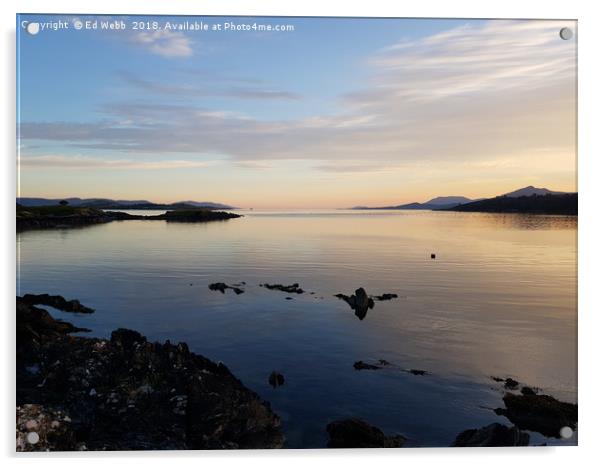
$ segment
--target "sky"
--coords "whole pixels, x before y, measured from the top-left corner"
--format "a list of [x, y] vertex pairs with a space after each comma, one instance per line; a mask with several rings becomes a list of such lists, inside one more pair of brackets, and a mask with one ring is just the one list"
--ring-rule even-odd
[[[490, 197], [530, 185], [561, 191], [576, 191], [576, 37], [563, 41], [558, 32], [565, 26], [576, 32], [575, 21], [298, 18], [267, 18], [22, 15], [17, 17], [17, 97], [19, 197], [97, 197], [168, 202], [188, 200], [220, 202], [246, 208], [336, 208], [360, 205], [377, 206], [425, 201], [436, 196], [461, 195], [473, 198]], [[27, 23], [39, 23], [37, 35], [26, 32]], [[201, 30], [177, 30], [177, 26], [196, 23]], [[117, 29], [102, 29], [112, 22]]]

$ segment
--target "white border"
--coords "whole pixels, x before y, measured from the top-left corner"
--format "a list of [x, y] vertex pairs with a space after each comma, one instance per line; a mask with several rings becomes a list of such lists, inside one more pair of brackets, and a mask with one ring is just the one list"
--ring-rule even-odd
[[[101, 453], [86, 454], [85, 458], [91, 465], [126, 457], [132, 464], [162, 464], [169, 460], [186, 463], [213, 462], [232, 464], [243, 462], [249, 466], [272, 464], [302, 465], [310, 461], [320, 463], [343, 462], [352, 466], [375, 460], [382, 464], [395, 464], [412, 461], [423, 464], [480, 465], [536, 464], [559, 465], [593, 463], [596, 456], [601, 456], [596, 447], [602, 434], [600, 406], [601, 375], [602, 369], [599, 362], [602, 323], [599, 287], [602, 259], [600, 252], [600, 206], [602, 202], [600, 160], [601, 156], [600, 89], [602, 78], [599, 58], [601, 21], [594, 1], [541, 1], [509, 0], [494, 2], [461, 0], [445, 1], [396, 2], [381, 0], [358, 1], [354, 0], [257, 0], [253, 2], [238, 0], [120, 0], [90, 1], [46, 0], [0, 1], [3, 45], [2, 50], [2, 90], [4, 107], [2, 113], [2, 139], [4, 146], [2, 157], [2, 276], [0, 280], [3, 299], [2, 353], [4, 361], [1, 388], [2, 452], [11, 464], [21, 459], [30, 460], [39, 455], [14, 455], [14, 320], [15, 258], [14, 226], [15, 162], [15, 18], [16, 12], [45, 13], [178, 14], [221, 15], [360, 16], [518, 18], [550, 18], [579, 19], [579, 191], [580, 195], [579, 264], [579, 447], [494, 449], [411, 449], [395, 451], [356, 450], [350, 451], [306, 450], [269, 451]], [[43, 457], [51, 465], [85, 459], [79, 454], [52, 454]]]

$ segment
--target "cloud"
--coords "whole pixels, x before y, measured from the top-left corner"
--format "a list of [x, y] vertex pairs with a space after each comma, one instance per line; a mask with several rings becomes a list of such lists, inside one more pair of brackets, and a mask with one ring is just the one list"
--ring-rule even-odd
[[[169, 153], [212, 154], [230, 159], [233, 163], [251, 163], [275, 160], [312, 160], [319, 171], [341, 172], [380, 166], [403, 167], [414, 162], [475, 167], [474, 162], [488, 163], [493, 171], [500, 160], [520, 173], [525, 153], [538, 154], [542, 172], [546, 170], [546, 152], [574, 157], [575, 131], [575, 42], [561, 40], [557, 33], [562, 26], [575, 26], [570, 22], [538, 21], [493, 21], [468, 23], [442, 33], [411, 41], [399, 41], [361, 61], [371, 79], [355, 91], [340, 97], [340, 105], [332, 114], [285, 120], [259, 120], [244, 114], [201, 107], [185, 102], [180, 105], [131, 102], [113, 103], [102, 108], [103, 120], [91, 123], [49, 122], [24, 122], [20, 127], [24, 140], [49, 140], [84, 149], [102, 149], [123, 154], [160, 154]], [[285, 93], [253, 92], [254, 84], [247, 87], [235, 85], [227, 89], [238, 90], [238, 97], [293, 99]], [[171, 85], [159, 87], [142, 79], [139, 86], [183, 96], [194, 89]]]
[[236, 81], [239, 85], [226, 87], [216, 84], [221, 81], [212, 80], [207, 78], [201, 79], [202, 83], [196, 82], [194, 85], [190, 84], [166, 84], [141, 78], [126, 72], [121, 72], [119, 75], [121, 79], [138, 90], [155, 94], [180, 97], [222, 97], [242, 99], [271, 100], [286, 100], [293, 101], [302, 99], [300, 95], [292, 92], [269, 88], [264, 85], [249, 85], [243, 80]]
[[188, 57], [193, 54], [192, 41], [184, 33], [161, 29], [153, 31], [139, 31], [128, 36], [130, 42], [147, 50], [154, 54], [168, 58]]
[[135, 160], [115, 160], [89, 157], [79, 156], [49, 155], [43, 155], [41, 156], [21, 156], [19, 162], [20, 168], [45, 168], [68, 169], [128, 169], [159, 170], [179, 168], [199, 168], [211, 166], [211, 162], [180, 160], [147, 161]]

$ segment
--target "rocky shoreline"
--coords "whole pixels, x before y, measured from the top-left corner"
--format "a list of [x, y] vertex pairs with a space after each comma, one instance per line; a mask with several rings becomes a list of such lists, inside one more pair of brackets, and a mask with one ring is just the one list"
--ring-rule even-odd
[[199, 222], [220, 221], [241, 217], [241, 215], [228, 212], [198, 208], [192, 209], [168, 211], [164, 214], [148, 216], [142, 215], [134, 215], [123, 212], [105, 211], [98, 209], [83, 207], [59, 206], [35, 207], [24, 207], [17, 204], [16, 213], [16, 227], [17, 231], [40, 229], [73, 228], [108, 223], [114, 221], [139, 220], [195, 223]]
[[151, 343], [136, 331], [125, 329], [114, 330], [109, 340], [69, 335], [84, 330], [51, 317], [48, 312], [17, 296], [17, 451], [197, 449], [281, 448], [284, 442], [279, 418], [257, 394], [248, 389], [225, 366], [190, 352], [185, 343]]
[[[71, 313], [91, 313], [96, 312], [74, 299], [68, 300], [58, 295], [28, 294], [17, 298], [17, 417], [16, 421], [17, 451], [208, 449], [282, 448], [285, 442], [280, 419], [258, 395], [244, 386], [221, 362], [217, 364], [190, 351], [185, 343], [151, 343], [135, 330], [119, 329], [112, 332], [110, 339], [88, 338], [71, 334], [88, 330], [54, 318], [38, 304]], [[528, 446], [531, 432], [537, 432], [548, 438], [561, 438], [568, 428], [570, 435], [577, 427], [577, 405], [560, 401], [513, 379], [493, 376], [492, 380], [501, 385], [503, 407], [489, 408], [496, 414], [507, 419], [506, 425], [497, 422], [461, 432], [450, 446], [458, 447], [511, 446]], [[329, 439], [326, 446], [333, 448], [393, 448], [404, 446], [406, 438], [399, 433], [389, 436], [362, 419], [352, 417], [332, 421], [325, 426]], [[426, 370], [405, 368], [383, 359], [371, 362], [357, 361], [351, 365], [356, 372], [386, 370], [418, 376], [431, 376]], [[336, 295], [353, 307], [369, 306], [372, 299], [361, 287], [352, 296]], [[237, 294], [244, 292], [235, 287], [246, 282], [229, 285], [218, 281], [209, 285], [209, 289], [223, 293], [230, 288]], [[275, 389], [285, 385], [285, 376], [273, 370], [266, 381]], [[300, 287], [296, 283], [290, 286], [270, 284], [267, 288], [299, 294]], [[391, 299], [394, 294], [385, 294], [385, 299]]]

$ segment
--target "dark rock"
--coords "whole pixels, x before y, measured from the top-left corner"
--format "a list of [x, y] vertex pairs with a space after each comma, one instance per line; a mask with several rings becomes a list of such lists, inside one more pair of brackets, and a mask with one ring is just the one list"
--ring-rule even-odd
[[383, 301], [390, 300], [396, 298], [398, 298], [398, 295], [394, 293], [383, 293], [385, 294], [374, 296], [370, 296], [374, 299], [378, 301]]
[[430, 259], [435, 259], [436, 258], [436, 254], [432, 253], [431, 253], [430, 257], [432, 258]]
[[140, 345], [147, 342], [146, 338], [136, 331], [128, 329], [123, 328], [119, 328], [111, 333], [111, 337], [110, 341], [115, 345], [120, 347], [128, 351], [132, 350], [136, 345]]
[[359, 370], [378, 370], [383, 368], [383, 365], [377, 365], [365, 363], [364, 362], [360, 360], [361, 361], [356, 361], [353, 365], [354, 369]]
[[423, 376], [428, 374], [428, 372], [424, 370], [412, 369], [408, 370], [407, 371], [407, 372], [413, 375], [416, 375]]
[[78, 300], [67, 300], [63, 297], [59, 295], [39, 294], [26, 294], [21, 298], [23, 302], [32, 305], [46, 305], [65, 312], [80, 313], [93, 313], [94, 310], [81, 304]]
[[334, 296], [343, 300], [348, 303], [351, 308], [355, 311], [355, 315], [361, 320], [362, 320], [366, 317], [368, 309], [372, 309], [374, 306], [374, 300], [368, 296], [364, 288], [360, 287], [354, 292], [356, 293], [349, 296], [339, 293]]
[[521, 393], [524, 395], [535, 395], [537, 394], [535, 389], [532, 388], [527, 386], [523, 386], [521, 389]]
[[511, 378], [506, 378], [504, 382], [504, 388], [507, 389], [511, 390], [515, 390], [518, 388], [519, 384], [520, 383]]
[[241, 217], [241, 215], [220, 211], [199, 208], [197, 209], [181, 209], [168, 211], [164, 214], [153, 216], [147, 216], [144, 220], [165, 220], [168, 222], [179, 222], [196, 223], [212, 221], [221, 221]]
[[522, 432], [515, 427], [508, 427], [495, 422], [485, 427], [478, 429], [469, 429], [459, 434], [451, 447], [491, 447], [514, 446], [527, 446], [529, 442], [529, 434]]
[[264, 283], [264, 284], [259, 285], [271, 290], [278, 290], [289, 293], [301, 294], [305, 291], [300, 287], [298, 283], [295, 283], [291, 285], [273, 284]]
[[240, 294], [244, 293], [244, 290], [235, 286], [228, 285], [222, 282], [216, 282], [218, 283], [213, 283], [209, 285], [209, 289], [213, 291], [219, 291], [223, 294], [228, 289], [230, 289], [234, 291], [237, 295]]
[[45, 451], [49, 450], [62, 451], [71, 451], [84, 449], [84, 445], [77, 441], [75, 432], [72, 426], [70, 417], [63, 411], [47, 408], [43, 406], [32, 404], [26, 404], [17, 407], [16, 418], [16, 451], [20, 452], [27, 451]]
[[358, 418], [351, 418], [332, 422], [327, 425], [326, 429], [330, 437], [328, 444], [328, 448], [396, 448], [400, 447], [404, 444], [406, 439], [400, 435], [388, 437], [379, 429]]
[[[195, 449], [282, 448], [284, 438], [280, 430], [280, 420], [264, 402], [231, 374], [227, 367], [190, 352], [186, 344], [151, 343], [134, 330], [120, 329], [113, 332], [110, 340], [69, 336], [76, 327], [53, 319], [47, 312], [17, 299], [17, 370], [16, 399], [18, 408], [17, 437], [18, 445], [27, 450], [72, 450], [77, 449], [100, 450]], [[36, 405], [35, 412], [48, 413], [50, 420], [69, 418], [63, 431], [50, 425], [56, 435], [45, 427], [39, 434], [41, 440], [34, 444], [22, 444], [32, 408], [28, 405]]]
[[285, 297], [286, 300], [293, 300], [293, 298], [291, 297]]
[[274, 388], [276, 388], [284, 384], [285, 380], [283, 375], [282, 374], [275, 371], [273, 371], [270, 375], [268, 381], [270, 385]]
[[567, 426], [574, 430], [576, 427], [578, 415], [578, 408], [576, 404], [559, 401], [549, 395], [527, 394], [517, 395], [510, 393], [506, 393], [503, 399], [506, 409], [499, 408], [495, 410], [496, 414], [505, 416], [514, 424], [521, 429], [535, 431], [540, 433], [548, 437], [560, 438], [560, 428]]

